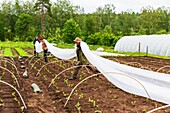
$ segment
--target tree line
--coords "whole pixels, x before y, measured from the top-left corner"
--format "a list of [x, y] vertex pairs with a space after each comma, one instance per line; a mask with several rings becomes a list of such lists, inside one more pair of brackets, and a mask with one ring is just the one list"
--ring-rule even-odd
[[124, 36], [139, 35], [164, 34], [170, 33], [170, 8], [162, 7], [155, 9], [150, 6], [141, 8], [141, 13], [136, 13], [131, 10], [119, 13], [116, 13], [114, 4], [107, 4], [103, 7], [98, 7], [95, 12], [85, 14], [84, 9], [79, 6], [73, 6], [69, 0], [56, 0], [56, 2], [50, 2], [50, 0], [36, 0], [21, 2], [19, 0], [15, 0], [15, 2], [5, 2], [5, 1], [1, 4], [0, 13], [0, 40], [3, 41], [9, 40], [12, 41], [32, 41], [35, 36], [39, 36], [41, 35], [46, 39], [51, 42], [60, 43], [73, 43], [74, 37], [80, 37], [89, 44], [100, 45], [114, 46], [118, 39]]

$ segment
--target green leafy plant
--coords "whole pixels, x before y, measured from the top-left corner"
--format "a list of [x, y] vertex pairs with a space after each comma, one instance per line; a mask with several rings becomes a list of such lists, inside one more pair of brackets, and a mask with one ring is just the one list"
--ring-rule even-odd
[[79, 102], [75, 105], [75, 106], [78, 111], [78, 113], [81, 113], [81, 106]]
[[43, 79], [46, 80], [47, 80], [47, 76], [46, 78], [47, 75], [43, 75]]
[[96, 101], [91, 99], [90, 98], [89, 96], [88, 102], [91, 102], [93, 105], [93, 107], [96, 107]]
[[158, 106], [158, 104], [156, 103], [154, 103], [155, 108], [159, 107]]
[[21, 57], [22, 56], [29, 56], [29, 55], [26, 51], [21, 48], [15, 48]]
[[67, 86], [72, 87], [75, 85], [73, 84], [71, 84], [69, 83], [67, 78], [64, 78], [64, 84], [65, 82]]
[[65, 82], [67, 86], [69, 83], [68, 84], [68, 79], [66, 78], [64, 78], [64, 84]]
[[79, 80], [82, 80], [83, 79], [81, 75], [79, 78]]
[[74, 94], [77, 95], [78, 95], [78, 90], [75, 90]]
[[110, 90], [107, 91], [111, 94], [113, 92]]
[[[5, 105], [4, 101], [0, 98], [0, 107], [2, 106], [6, 106]], [[2, 91], [2, 90], [1, 89], [1, 91]]]
[[19, 107], [21, 108], [21, 112], [24, 113], [24, 106]]
[[68, 96], [68, 94], [64, 92], [63, 91], [63, 96], [66, 97]]
[[99, 110], [95, 110], [95, 113], [101, 113], [103, 112]]
[[46, 65], [44, 68], [47, 72], [51, 74], [51, 72], [47, 67]]
[[2, 106], [6, 106], [5, 105], [4, 103], [0, 103], [0, 107]]
[[5, 48], [4, 51], [4, 56], [8, 56], [12, 57], [13, 56], [11, 48]]
[[17, 102], [20, 107], [20, 102], [17, 98], [15, 94], [15, 92], [12, 92], [13, 99]]
[[152, 101], [148, 98], [147, 97], [145, 101], [147, 102], [149, 102]]
[[136, 101], [131, 101], [131, 103], [134, 107], [136, 105]]
[[83, 98], [84, 96], [82, 92], [80, 95], [79, 93], [79, 99]]
[[113, 98], [116, 99], [119, 97], [116, 95], [115, 94]]
[[55, 80], [53, 78], [51, 84], [54, 85], [55, 84]]

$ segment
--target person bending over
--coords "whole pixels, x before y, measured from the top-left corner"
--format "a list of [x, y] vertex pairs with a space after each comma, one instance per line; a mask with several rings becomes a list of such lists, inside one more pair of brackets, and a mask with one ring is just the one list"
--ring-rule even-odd
[[87, 68], [94, 72], [98, 73], [99, 72], [96, 68], [96, 70], [92, 69], [95, 67], [89, 65], [89, 63], [85, 56], [84, 55], [81, 49], [80, 42], [81, 44], [81, 39], [78, 37], [76, 37], [74, 41], [76, 45], [76, 53], [78, 62], [76, 66], [77, 66], [75, 69], [71, 78], [69, 78], [69, 80], [73, 80], [77, 78], [78, 71], [79, 71], [82, 66], [82, 65], [86, 65]]

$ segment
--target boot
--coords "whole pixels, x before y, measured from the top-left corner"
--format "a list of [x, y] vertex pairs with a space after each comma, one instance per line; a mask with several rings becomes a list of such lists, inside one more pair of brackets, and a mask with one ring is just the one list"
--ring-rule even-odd
[[70, 77], [69, 80], [73, 80], [77, 78], [75, 77]]

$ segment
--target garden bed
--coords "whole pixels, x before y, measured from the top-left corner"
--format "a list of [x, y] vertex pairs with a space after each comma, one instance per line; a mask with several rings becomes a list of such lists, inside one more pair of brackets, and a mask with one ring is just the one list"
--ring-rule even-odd
[[[155, 108], [165, 105], [165, 104], [157, 102], [153, 100], [149, 100], [143, 97], [127, 93], [118, 88], [111, 83], [102, 75], [98, 77], [93, 77], [80, 84], [75, 90], [72, 95], [66, 106], [64, 107], [66, 101], [70, 93], [74, 87], [76, 85], [82, 80], [90, 75], [94, 74], [85, 68], [81, 68], [79, 72], [77, 80], [67, 80], [73, 74], [73, 69], [64, 72], [55, 79], [55, 82], [52, 82], [52, 85], [49, 87], [52, 79], [65, 69], [69, 68], [72, 66], [76, 65], [76, 62], [73, 62], [73, 59], [69, 61], [65, 61], [52, 57], [48, 58], [49, 62], [54, 62], [52, 63], [44, 63], [44, 58], [32, 58], [24, 57], [23, 60], [25, 66], [29, 68], [28, 72], [29, 76], [28, 78], [23, 78], [22, 75], [25, 70], [20, 68], [20, 63], [17, 58], [14, 58], [15, 63], [19, 73], [19, 76], [12, 65], [8, 63], [1, 62], [1, 66], [6, 66], [7, 69], [12, 70], [15, 74], [20, 84], [20, 88], [17, 88], [20, 92], [23, 97], [28, 108], [23, 110], [26, 113], [74, 113], [78, 112], [87, 113], [144, 113]], [[170, 62], [169, 60], [160, 59], [151, 57], [124, 57], [105, 57], [111, 60], [140, 68], [163, 72], [169, 74], [169, 67], [159, 69], [164, 66], [168, 66]], [[0, 106], [0, 113], [7, 113], [7, 111], [11, 111], [10, 113], [17, 113], [22, 111], [23, 104], [16, 92], [15, 94], [20, 102], [20, 106], [13, 98], [12, 93], [16, 91], [11, 89], [4, 85], [0, 84], [2, 86], [1, 89], [0, 96], [3, 101], [2, 103], [0, 100], [0, 104], [4, 103], [4, 106]], [[3, 80], [10, 83], [15, 85], [17, 87], [10, 75], [10, 74], [2, 69], [0, 69], [1, 72], [4, 72], [2, 79]], [[42, 93], [34, 93], [32, 87], [31, 88], [32, 83], [36, 83], [42, 91]], [[170, 109], [166, 108], [168, 109], [157, 111], [157, 113], [170, 112]], [[39, 70], [44, 64], [48, 65], [43, 67], [41, 71]]]

